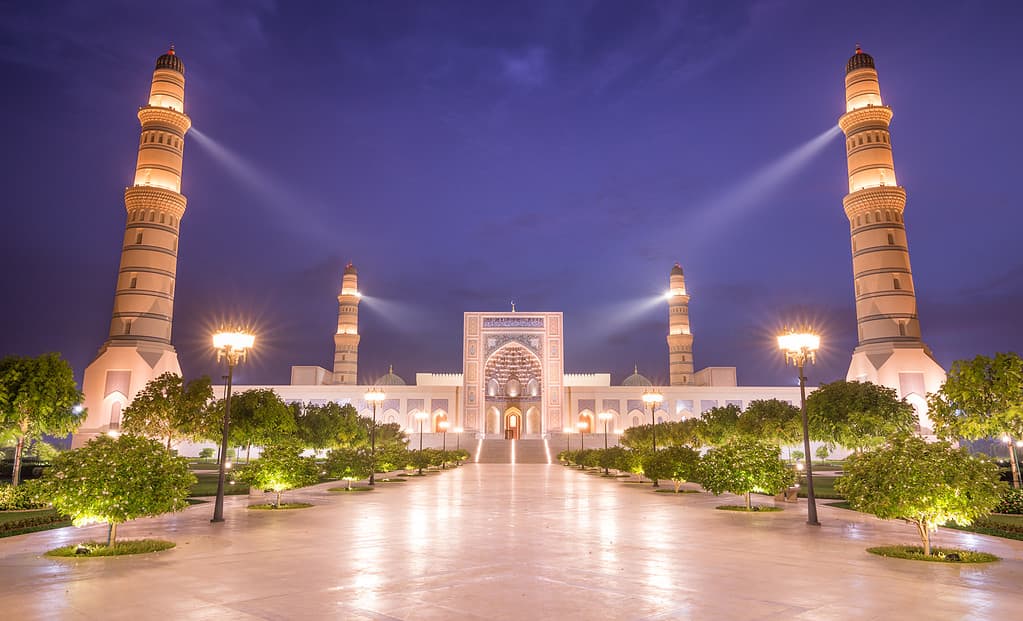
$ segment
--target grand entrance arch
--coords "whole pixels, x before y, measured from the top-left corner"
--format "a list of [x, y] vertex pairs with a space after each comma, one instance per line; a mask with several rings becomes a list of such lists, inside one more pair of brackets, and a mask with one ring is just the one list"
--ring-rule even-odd
[[518, 439], [527, 436], [539, 436], [542, 432], [542, 410], [544, 385], [543, 368], [539, 355], [530, 349], [528, 340], [509, 340], [495, 349], [486, 360], [484, 367], [484, 400], [486, 407], [485, 432], [488, 436], [509, 439]]

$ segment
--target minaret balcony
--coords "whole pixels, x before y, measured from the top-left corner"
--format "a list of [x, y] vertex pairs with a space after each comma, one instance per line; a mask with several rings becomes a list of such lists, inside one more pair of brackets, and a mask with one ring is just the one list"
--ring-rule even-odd
[[906, 200], [906, 191], [902, 186], [879, 186], [863, 188], [849, 194], [843, 199], [844, 208], [847, 216], [851, 218], [879, 210], [883, 211], [887, 209], [896, 210], [901, 213], [905, 206]]
[[166, 107], [143, 106], [139, 108], [138, 115], [139, 121], [143, 126], [160, 125], [176, 129], [182, 136], [191, 128], [191, 119], [185, 114]]
[[893, 116], [893, 110], [888, 106], [868, 106], [849, 111], [840, 117], [838, 123], [843, 132], [847, 135], [862, 127], [874, 127], [887, 128], [890, 123]]
[[129, 212], [140, 209], [151, 209], [161, 211], [165, 211], [180, 221], [185, 211], [187, 202], [186, 197], [179, 193], [158, 186], [142, 185], [138, 185], [125, 188], [125, 206]]

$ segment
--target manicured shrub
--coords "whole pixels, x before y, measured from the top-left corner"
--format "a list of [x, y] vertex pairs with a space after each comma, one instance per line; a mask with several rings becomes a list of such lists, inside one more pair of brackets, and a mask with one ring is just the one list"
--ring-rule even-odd
[[995, 508], [993, 512], [997, 513], [1012, 514], [1023, 514], [1023, 489], [1008, 488], [1003, 493], [1000, 502]]

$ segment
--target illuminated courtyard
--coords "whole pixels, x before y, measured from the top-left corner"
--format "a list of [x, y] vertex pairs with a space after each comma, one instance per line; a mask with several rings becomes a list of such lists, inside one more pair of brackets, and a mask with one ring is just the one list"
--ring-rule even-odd
[[118, 530], [122, 538], [162, 537], [178, 543], [172, 551], [134, 557], [79, 560], [42, 558], [44, 550], [85, 538], [102, 539], [106, 528], [61, 529], [0, 540], [0, 610], [18, 619], [556, 619], [891, 619], [906, 615], [928, 619], [997, 618], [1014, 613], [1023, 602], [1023, 543], [942, 529], [935, 544], [978, 549], [998, 554], [1004, 560], [990, 565], [956, 566], [881, 558], [863, 551], [872, 544], [916, 542], [912, 527], [821, 504], [819, 529], [805, 526], [805, 504], [786, 506], [784, 512], [753, 515], [716, 511], [714, 506], [739, 499], [701, 494], [658, 494], [648, 486], [597, 477], [557, 465], [486, 465], [471, 465], [399, 484], [382, 484], [371, 493], [340, 495], [328, 493], [326, 484], [287, 494], [286, 498], [314, 502], [314, 508], [278, 513], [246, 511], [249, 497], [228, 497], [225, 525], [210, 525], [210, 504], [194, 505], [181, 513], [130, 523]]

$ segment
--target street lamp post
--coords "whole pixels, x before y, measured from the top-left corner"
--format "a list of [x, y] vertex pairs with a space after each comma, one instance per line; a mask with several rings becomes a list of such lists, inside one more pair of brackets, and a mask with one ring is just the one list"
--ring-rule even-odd
[[579, 431], [580, 435], [580, 450], [584, 450], [584, 438], [585, 432], [588, 426], [587, 422], [583, 421], [577, 421], [577, 427]]
[[419, 422], [420, 441], [419, 446], [419, 450], [422, 451], [423, 449], [424, 421], [428, 418], [428, 414], [424, 411], [417, 411], [414, 416]]
[[657, 452], [656, 439], [656, 427], [655, 412], [657, 405], [663, 402], [663, 395], [657, 391], [652, 389], [644, 392], [642, 396], [642, 399], [650, 409], [652, 425], [652, 441], [653, 451]]
[[820, 337], [808, 330], [801, 332], [791, 331], [777, 337], [778, 345], [783, 352], [787, 363], [791, 363], [798, 368], [800, 389], [804, 452], [807, 486], [808, 512], [807, 524], [816, 526], [820, 525], [817, 516], [808, 425], [808, 418], [806, 406], [804, 365], [808, 362], [815, 363], [816, 352], [820, 346]]
[[[449, 421], [443, 420], [438, 422], [438, 426], [441, 430], [442, 434], [442, 451], [446, 453], [446, 434], [449, 427]], [[446, 461], [442, 461], [442, 469], [446, 468]]]
[[254, 335], [239, 330], [235, 331], [222, 330], [213, 335], [213, 345], [217, 352], [217, 358], [218, 362], [223, 359], [227, 362], [228, 370], [224, 412], [222, 424], [221, 455], [218, 473], [218, 483], [212, 523], [224, 522], [223, 512], [227, 455], [230, 418], [231, 390], [233, 379], [233, 369], [240, 361], [246, 357], [247, 351], [254, 345]]
[[379, 388], [371, 388], [364, 396], [365, 400], [371, 404], [372, 408], [371, 445], [371, 453], [373, 465], [371, 469], [371, 473], [368, 482], [370, 486], [375, 485], [376, 456], [375, 441], [377, 406], [385, 399], [385, 395]]
[[[608, 425], [609, 421], [613, 418], [613, 414], [605, 411], [598, 414], [598, 418], [603, 421], [604, 429], [604, 450], [606, 451], [608, 448]], [[609, 475], [609, 469], [605, 466], [605, 475]]]

